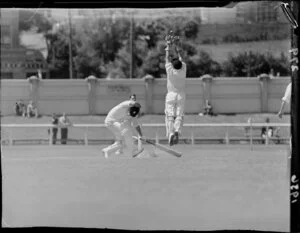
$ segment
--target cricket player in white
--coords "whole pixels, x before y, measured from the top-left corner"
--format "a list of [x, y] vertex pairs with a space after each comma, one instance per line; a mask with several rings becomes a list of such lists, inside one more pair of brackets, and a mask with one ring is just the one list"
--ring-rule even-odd
[[279, 118], [282, 118], [282, 116], [284, 112], [284, 108], [286, 104], [290, 104], [291, 96], [291, 84], [290, 82], [286, 88], [284, 96], [283, 96], [280, 109], [278, 113]]
[[113, 108], [109, 112], [105, 120], [105, 124], [108, 129], [114, 134], [115, 138], [115, 143], [107, 147], [102, 150], [103, 153], [106, 158], [111, 154], [115, 152], [123, 153], [123, 149], [128, 148], [130, 155], [134, 157], [142, 152], [144, 148], [139, 148], [136, 146], [132, 137], [134, 136], [134, 127], [136, 130], [139, 138], [143, 137], [141, 130], [136, 117], [137, 117], [141, 107], [136, 101], [131, 99], [131, 100], [124, 101]]
[[167, 75], [167, 94], [165, 100], [165, 116], [166, 130], [166, 134], [169, 140], [169, 145], [171, 146], [178, 143], [178, 138], [181, 133], [183, 122], [185, 108], [186, 95], [185, 91], [186, 87], [186, 64], [183, 60], [180, 54], [180, 50], [177, 43], [175, 45], [175, 49], [177, 56], [171, 60], [170, 55], [170, 48], [173, 44], [172, 40], [172, 36], [169, 35], [166, 40], [167, 40], [166, 55], [166, 62], [165, 66]]
[[[293, 83], [289, 83], [287, 87], [286, 88], [284, 96], [283, 96], [280, 109], [278, 113], [279, 118], [282, 118], [282, 116], [284, 112], [284, 108], [286, 104], [290, 104], [291, 98], [291, 84]], [[289, 141], [290, 147], [290, 151], [291, 149], [291, 137], [290, 139], [290, 143]]]

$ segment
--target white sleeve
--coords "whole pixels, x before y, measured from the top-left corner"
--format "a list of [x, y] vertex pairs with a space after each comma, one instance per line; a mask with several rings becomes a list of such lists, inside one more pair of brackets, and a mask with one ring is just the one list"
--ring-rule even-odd
[[183, 68], [186, 74], [187, 66], [186, 68], [186, 63], [184, 62], [182, 62]]
[[286, 102], [286, 103], [290, 104], [291, 96], [291, 82], [287, 87], [285, 91], [285, 93], [282, 99], [282, 101]]
[[171, 73], [173, 66], [172, 68], [172, 63], [170, 62], [166, 62], [165, 67], [166, 69], [166, 73], [169, 74]]
[[127, 107], [131, 107], [135, 102], [131, 100], [127, 100], [127, 101], [122, 102], [122, 106]]

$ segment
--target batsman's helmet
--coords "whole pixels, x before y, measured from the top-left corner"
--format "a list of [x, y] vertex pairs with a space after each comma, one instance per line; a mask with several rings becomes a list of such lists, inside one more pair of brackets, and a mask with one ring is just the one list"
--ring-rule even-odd
[[130, 106], [129, 112], [130, 116], [134, 117], [138, 115], [140, 111], [141, 105], [139, 103], [135, 103], [131, 108]]

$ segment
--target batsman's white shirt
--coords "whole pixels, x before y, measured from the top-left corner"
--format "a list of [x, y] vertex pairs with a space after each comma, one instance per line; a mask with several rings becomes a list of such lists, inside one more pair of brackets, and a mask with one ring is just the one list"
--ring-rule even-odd
[[117, 150], [127, 147], [131, 153], [131, 154], [135, 154], [136, 147], [133, 141], [132, 136], [134, 136], [134, 131], [133, 126], [138, 126], [137, 118], [130, 116], [129, 111], [130, 107], [136, 102], [132, 100], [122, 102], [110, 110], [105, 120], [105, 124], [108, 129], [114, 134], [116, 142], [114, 144], [102, 149], [108, 153], [111, 153]]
[[126, 101], [124, 101], [117, 105], [109, 111], [109, 112], [106, 118], [105, 119], [105, 123], [107, 124], [116, 122], [123, 123], [129, 123], [129, 121], [135, 126], [139, 125], [138, 124], [136, 117], [133, 117], [129, 115], [129, 109], [135, 102], [136, 101], [128, 100]]
[[282, 99], [282, 101], [287, 102], [285, 103], [290, 104], [291, 96], [291, 84], [290, 82], [286, 88], [284, 96]]

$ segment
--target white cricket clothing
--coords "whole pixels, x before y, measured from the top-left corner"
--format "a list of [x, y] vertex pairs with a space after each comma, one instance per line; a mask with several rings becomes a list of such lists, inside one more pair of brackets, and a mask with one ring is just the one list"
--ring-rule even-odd
[[182, 66], [181, 69], [178, 70], [173, 68], [172, 63], [170, 62], [166, 62], [165, 66], [167, 75], [167, 88], [168, 92], [185, 92], [186, 86], [186, 63], [182, 62]]
[[122, 122], [130, 120], [134, 126], [137, 126], [138, 124], [136, 118], [132, 118], [134, 117], [130, 116], [129, 111], [130, 107], [135, 103], [135, 101], [129, 100], [125, 101], [124, 101], [117, 105], [109, 111], [109, 112], [106, 118], [105, 119], [105, 123]]
[[176, 131], [181, 133], [181, 129], [183, 124], [184, 110], [186, 98], [185, 89], [186, 91], [186, 64], [180, 59], [182, 63], [182, 67], [178, 70], [174, 69], [171, 62], [166, 62], [167, 84], [167, 89], [168, 93], [166, 94], [165, 103], [165, 112], [166, 136], [168, 137]]
[[184, 114], [185, 108], [186, 94], [182, 92], [180, 93], [173, 92], [169, 92], [166, 94], [165, 101], [165, 114], [168, 116], [172, 116], [174, 117], [179, 116], [183, 116]]
[[105, 124], [108, 129], [112, 132], [115, 138], [116, 142], [110, 146], [106, 147], [104, 150], [108, 155], [119, 150], [124, 150], [122, 149], [128, 148], [132, 156], [136, 151], [136, 147], [133, 141], [134, 131], [134, 127], [138, 126], [138, 122], [136, 117], [130, 116], [129, 111], [130, 107], [135, 103], [135, 101], [130, 100], [122, 102], [109, 111], [108, 115], [105, 119]]
[[290, 82], [286, 88], [284, 96], [282, 99], [282, 101], [286, 102], [286, 103], [290, 104], [291, 98], [291, 84]]

